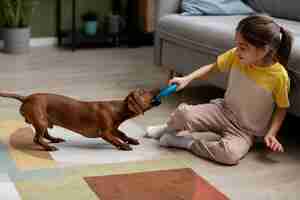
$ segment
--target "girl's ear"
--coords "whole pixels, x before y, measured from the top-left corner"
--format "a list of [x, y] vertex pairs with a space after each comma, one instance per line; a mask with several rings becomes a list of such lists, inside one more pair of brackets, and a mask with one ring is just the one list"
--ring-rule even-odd
[[264, 56], [265, 57], [273, 53], [273, 52], [269, 45], [265, 45], [262, 49], [262, 53]]
[[269, 45], [265, 45], [265, 46], [261, 48], [257, 48], [257, 58], [259, 58], [260, 59], [268, 62], [270, 59], [271, 61], [274, 56], [274, 52], [270, 47]]

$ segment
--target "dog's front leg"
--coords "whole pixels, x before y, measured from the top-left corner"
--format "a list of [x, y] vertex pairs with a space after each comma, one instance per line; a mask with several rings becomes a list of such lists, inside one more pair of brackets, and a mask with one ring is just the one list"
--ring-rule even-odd
[[65, 140], [61, 138], [54, 137], [49, 134], [47, 128], [44, 135], [44, 137], [52, 143], [56, 143], [65, 142]]
[[121, 139], [121, 140], [129, 144], [135, 145], [139, 145], [140, 144], [139, 141], [133, 138], [129, 137], [124, 133], [121, 131], [117, 129], [112, 133], [117, 137]]
[[121, 150], [124, 150], [128, 151], [133, 149], [127, 144], [122, 142], [119, 142], [121, 141], [117, 139], [119, 138], [117, 138], [112, 134], [113, 130], [105, 130], [101, 133], [101, 137], [108, 142], [117, 147], [117, 148]]
[[36, 133], [34, 137], [34, 143], [35, 143], [41, 146], [47, 151], [55, 151], [59, 150], [54, 146], [51, 146], [46, 143], [43, 139], [45, 132], [47, 132], [47, 128], [40, 127], [38, 126], [34, 126], [34, 127], [36, 131]]

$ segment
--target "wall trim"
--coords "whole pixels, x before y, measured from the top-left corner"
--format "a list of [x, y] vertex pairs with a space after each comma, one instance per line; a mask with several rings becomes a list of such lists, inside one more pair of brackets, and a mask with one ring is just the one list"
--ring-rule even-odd
[[30, 44], [32, 47], [47, 46], [53, 46], [57, 44], [58, 42], [57, 38], [55, 37], [46, 37], [44, 38], [33, 38], [30, 40]]

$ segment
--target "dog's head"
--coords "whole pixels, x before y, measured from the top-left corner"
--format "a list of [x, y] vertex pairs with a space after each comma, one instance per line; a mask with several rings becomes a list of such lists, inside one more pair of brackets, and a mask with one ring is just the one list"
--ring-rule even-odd
[[155, 96], [159, 94], [159, 89], [157, 89], [149, 91], [142, 89], [137, 89], [133, 91], [129, 93], [130, 94], [126, 97], [125, 102], [126, 103], [128, 108], [134, 115], [135, 116], [142, 114], [156, 105], [153, 104], [153, 98], [154, 100]]

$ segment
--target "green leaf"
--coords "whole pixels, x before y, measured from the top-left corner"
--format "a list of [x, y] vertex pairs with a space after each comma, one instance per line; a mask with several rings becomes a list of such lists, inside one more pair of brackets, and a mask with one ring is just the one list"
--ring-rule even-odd
[[7, 27], [26, 27], [30, 24], [34, 9], [35, 6], [37, 6], [38, 1], [28, 0], [0, 0], [0, 26]]

